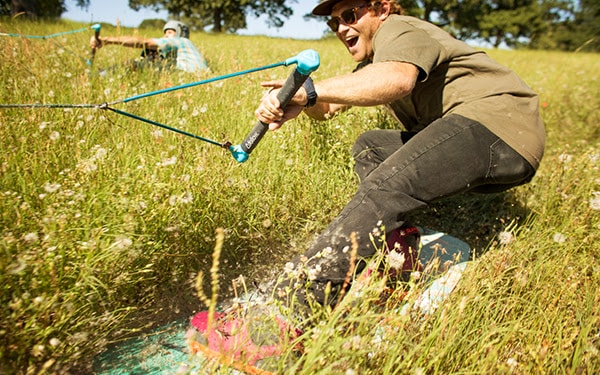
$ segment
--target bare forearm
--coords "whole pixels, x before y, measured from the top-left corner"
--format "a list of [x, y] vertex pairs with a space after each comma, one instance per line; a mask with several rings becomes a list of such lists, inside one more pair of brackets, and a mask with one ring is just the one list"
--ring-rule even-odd
[[156, 49], [157, 47], [156, 43], [152, 39], [148, 39], [136, 36], [116, 36], [118, 37], [110, 36], [100, 37], [100, 40], [103, 45], [110, 45], [108, 44], [120, 45], [128, 47], [139, 48], [152, 49]]
[[408, 95], [414, 87], [418, 73], [417, 68], [411, 64], [392, 62], [370, 64], [356, 72], [316, 82], [315, 87], [318, 97], [317, 103], [314, 107], [304, 110], [306, 114], [313, 118], [323, 120], [334, 114], [351, 106], [373, 106], [386, 104]]

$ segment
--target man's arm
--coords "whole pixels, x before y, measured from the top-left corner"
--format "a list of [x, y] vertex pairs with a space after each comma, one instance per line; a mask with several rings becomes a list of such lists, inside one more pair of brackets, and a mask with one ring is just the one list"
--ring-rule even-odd
[[[305, 113], [312, 118], [319, 120], [327, 119], [339, 112], [354, 106], [375, 106], [389, 103], [410, 94], [416, 83], [419, 71], [417, 67], [409, 63], [397, 62], [382, 62], [371, 64], [353, 73], [334, 77], [314, 83], [315, 89], [318, 96], [316, 103], [313, 107], [304, 109]], [[308, 101], [306, 90], [301, 87], [286, 108], [286, 112], [279, 108], [279, 103], [276, 97], [276, 92], [269, 92], [262, 100], [255, 113], [256, 117], [264, 123], [271, 124], [270, 128], [275, 129], [279, 127], [286, 121], [297, 116]], [[263, 82], [264, 87], [280, 88], [282, 83], [278, 81]]]
[[[389, 103], [410, 94], [416, 83], [418, 75], [418, 69], [412, 64], [400, 62], [382, 62], [368, 65], [355, 72], [321, 81], [315, 83], [315, 90], [318, 96], [317, 105], [304, 110], [307, 115], [318, 120], [325, 119], [352, 106], [375, 106]], [[295, 99], [305, 103], [307, 100], [305, 90], [299, 90], [299, 94]]]
[[154, 40], [149, 38], [144, 38], [136, 36], [119, 36], [115, 37], [111, 36], [106, 36], [102, 37], [99, 37], [98, 40], [94, 37], [90, 40], [90, 45], [92, 49], [100, 48], [105, 45], [111, 45], [109, 44], [120, 45], [135, 48], [142, 48], [150, 50], [157, 50], [158, 46]]

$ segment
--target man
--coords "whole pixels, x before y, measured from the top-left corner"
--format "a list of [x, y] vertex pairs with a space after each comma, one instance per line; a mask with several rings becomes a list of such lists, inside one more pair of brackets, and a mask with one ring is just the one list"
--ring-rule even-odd
[[255, 116], [274, 130], [303, 111], [313, 119], [324, 120], [352, 106], [386, 106], [405, 130], [372, 130], [360, 135], [352, 149], [356, 172], [360, 179], [357, 193], [342, 211], [316, 239], [306, 252], [292, 261], [293, 270], [290, 274], [300, 275], [299, 290], [294, 294], [303, 302], [310, 297], [322, 304], [334, 304], [345, 283], [346, 275], [351, 266], [351, 234], [355, 232], [359, 257], [371, 257], [378, 251], [371, 242], [370, 233], [383, 227], [389, 238], [396, 231], [405, 234], [407, 213], [438, 199], [469, 191], [482, 192], [498, 192], [529, 182], [539, 166], [545, 145], [545, 130], [538, 112], [538, 97], [515, 73], [437, 27], [419, 19], [403, 15], [403, 9], [393, 0], [370, 1], [360, 0], [324, 0], [317, 5], [312, 13], [318, 16], [331, 16], [327, 22], [358, 65], [354, 72], [306, 85], [299, 90], [285, 110], [281, 110], [276, 95], [282, 82], [264, 82], [263, 86], [274, 88], [262, 99]]
[[[163, 29], [164, 34], [164, 38], [143, 38], [136, 36], [127, 36], [113, 37], [109, 36], [96, 38], [92, 37], [90, 41], [91, 48], [96, 49], [109, 44], [114, 44], [129, 47], [143, 49], [142, 56], [147, 62], [156, 62], [159, 58], [161, 63], [168, 65], [174, 65], [178, 69], [189, 72], [195, 72], [207, 70], [208, 66], [202, 54], [189, 39], [189, 28], [182, 22], [171, 20], [166, 23]], [[136, 64], [136, 68], [142, 66]]]

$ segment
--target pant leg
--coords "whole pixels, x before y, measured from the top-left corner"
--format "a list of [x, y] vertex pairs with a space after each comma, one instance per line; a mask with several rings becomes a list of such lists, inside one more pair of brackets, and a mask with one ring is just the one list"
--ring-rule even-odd
[[529, 163], [481, 124], [458, 115], [452, 115], [436, 121], [410, 139], [400, 132], [381, 131], [367, 132], [352, 149], [357, 161], [357, 172], [361, 179], [357, 193], [304, 254], [292, 260], [293, 266], [305, 270], [301, 274], [310, 281], [308, 288], [298, 292], [297, 297], [303, 302], [309, 293], [320, 303], [324, 303], [329, 283], [330, 289], [329, 303], [335, 303], [335, 296], [343, 284], [350, 266], [351, 232], [357, 235], [359, 257], [371, 257], [380, 245], [372, 242], [380, 239], [382, 229], [387, 232], [402, 226], [406, 213], [425, 206], [429, 202], [478, 188], [509, 187], [529, 181], [535, 172]]

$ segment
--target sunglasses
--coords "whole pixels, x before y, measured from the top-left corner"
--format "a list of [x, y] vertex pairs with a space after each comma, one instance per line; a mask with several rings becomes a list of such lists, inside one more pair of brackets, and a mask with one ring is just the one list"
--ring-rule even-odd
[[333, 32], [337, 32], [340, 24], [342, 22], [347, 25], [351, 25], [356, 23], [359, 18], [356, 13], [359, 9], [370, 7], [369, 3], [361, 6], [356, 7], [343, 11], [339, 17], [338, 16], [332, 17], [327, 21], [327, 25], [330, 27]]

